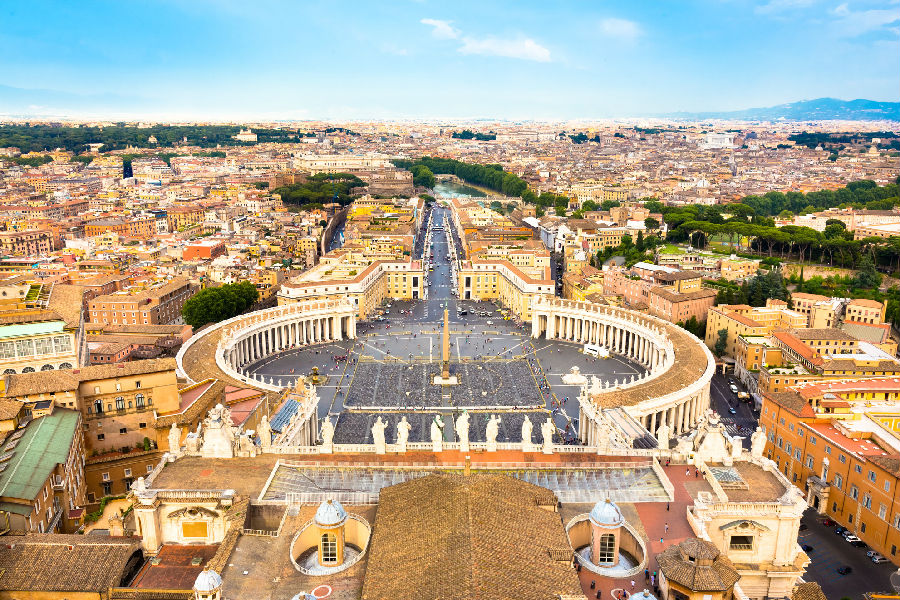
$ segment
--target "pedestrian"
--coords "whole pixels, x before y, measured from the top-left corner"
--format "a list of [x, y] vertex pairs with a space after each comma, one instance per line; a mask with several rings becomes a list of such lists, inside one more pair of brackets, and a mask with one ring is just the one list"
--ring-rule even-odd
[[650, 574], [649, 569], [645, 569], [644, 573], [645, 577], [645, 582], [648, 581], [649, 581]]
[[667, 512], [670, 511], [670, 504], [671, 503], [667, 502]]
[[699, 477], [699, 470], [695, 468], [695, 478]]
[[650, 580], [650, 584], [652, 588], [655, 584], [655, 576], [651, 575]]
[[602, 595], [602, 591], [600, 590], [599, 589], [596, 593], [596, 599], [600, 599]]
[[664, 541], [662, 536], [661, 535], [660, 541], [661, 545], [663, 542]]
[[595, 589], [596, 587], [596, 581], [594, 580], [592, 580], [590, 584], [590, 589]]
[[668, 533], [669, 527], [669, 525], [666, 521], [665, 526], [665, 533]]
[[685, 475], [686, 477], [689, 476], [690, 472], [690, 469], [688, 468], [687, 467]]
[[635, 581], [633, 580], [630, 581], [631, 585], [631, 588], [634, 589], [635, 587]]

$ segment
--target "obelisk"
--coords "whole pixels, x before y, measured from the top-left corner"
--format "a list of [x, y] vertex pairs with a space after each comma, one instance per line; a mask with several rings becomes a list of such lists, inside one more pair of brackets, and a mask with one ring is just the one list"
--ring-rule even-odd
[[442, 372], [441, 377], [445, 380], [449, 380], [449, 352], [450, 354], [449, 345], [449, 310], [445, 308], [444, 315], [444, 324], [442, 336]]
[[449, 370], [450, 348], [449, 321], [449, 310], [445, 308], [444, 315], [444, 326], [442, 334], [442, 367], [441, 374], [434, 376], [433, 385], [456, 385], [458, 382], [456, 376], [451, 376]]

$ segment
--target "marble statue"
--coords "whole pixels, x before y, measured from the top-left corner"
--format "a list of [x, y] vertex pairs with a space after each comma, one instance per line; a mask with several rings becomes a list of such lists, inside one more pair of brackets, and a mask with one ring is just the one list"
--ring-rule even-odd
[[658, 442], [658, 446], [660, 449], [669, 450], [670, 434], [670, 428], [664, 420], [657, 430], [656, 436]]
[[496, 440], [498, 433], [501, 420], [497, 415], [491, 415], [486, 427], [486, 433], [487, 451], [495, 452], [497, 449], [497, 444]]
[[272, 442], [272, 432], [268, 417], [268, 416], [264, 414], [258, 426], [258, 435], [260, 439], [261, 448], [267, 448], [271, 446]]
[[406, 452], [408, 439], [411, 426], [408, 422], [405, 416], [403, 416], [396, 426], [396, 443], [398, 452]]
[[231, 418], [229, 409], [220, 403], [210, 410], [207, 417], [204, 421], [204, 432], [202, 436], [203, 441], [200, 450], [201, 456], [209, 458], [234, 458], [234, 439], [233, 422]]
[[762, 427], [758, 427], [751, 436], [751, 455], [755, 457], [761, 458], [764, 452], [766, 441], [766, 435]]
[[248, 432], [239, 436], [238, 443], [238, 448], [241, 453], [246, 456], [255, 456], [256, 452], [256, 447], [253, 441], [253, 431]]
[[319, 452], [322, 453], [329, 454], [333, 452], [333, 445], [334, 427], [331, 422], [329, 417], [326, 416], [321, 425], [321, 437], [323, 442], [321, 447], [319, 448]]
[[144, 477], [139, 477], [131, 487], [130, 490], [137, 494], [144, 493], [147, 489], [146, 483]]
[[523, 452], [533, 452], [534, 450], [532, 439], [533, 424], [531, 423], [530, 418], [526, 415], [521, 428], [522, 446]]
[[386, 449], [385, 430], [387, 423], [382, 420], [381, 416], [378, 416], [372, 427], [373, 442], [374, 442], [376, 454], [386, 454]]
[[542, 452], [545, 454], [552, 454], [553, 450], [553, 438], [556, 428], [552, 421], [552, 419], [548, 417], [546, 421], [541, 426], [541, 431], [543, 439], [543, 443]]
[[582, 385], [587, 382], [587, 378], [580, 373], [580, 368], [577, 366], [573, 366], [567, 374], [562, 377], [563, 382], [567, 385]]
[[433, 448], [433, 452], [442, 452], [443, 432], [444, 423], [440, 415], [435, 415], [434, 419], [432, 422], [430, 430], [430, 436]]
[[460, 452], [469, 452], [469, 417], [467, 412], [463, 411], [461, 415], [456, 419], [455, 426], [455, 430], [457, 435], [457, 439], [460, 445]]
[[174, 421], [168, 433], [168, 438], [169, 454], [176, 455], [180, 454], [181, 446], [181, 430]]

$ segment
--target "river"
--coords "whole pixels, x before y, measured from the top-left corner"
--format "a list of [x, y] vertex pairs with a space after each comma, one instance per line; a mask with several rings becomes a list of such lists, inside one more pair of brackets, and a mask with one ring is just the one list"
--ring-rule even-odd
[[449, 181], [439, 181], [433, 188], [435, 197], [442, 198], [451, 198], [455, 197], [464, 198], [486, 198], [487, 194], [476, 188], [470, 186]]

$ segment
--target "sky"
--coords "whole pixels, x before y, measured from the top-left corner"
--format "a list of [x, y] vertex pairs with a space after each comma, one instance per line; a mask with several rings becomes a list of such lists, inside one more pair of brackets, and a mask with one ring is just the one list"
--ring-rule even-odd
[[641, 116], [680, 111], [735, 110], [823, 97], [900, 101], [900, 0], [710, 0], [606, 1], [399, 0], [341, 1], [294, 0], [72, 1], [31, 0], [0, 3], [0, 113], [219, 120], [316, 119], [592, 119]]

